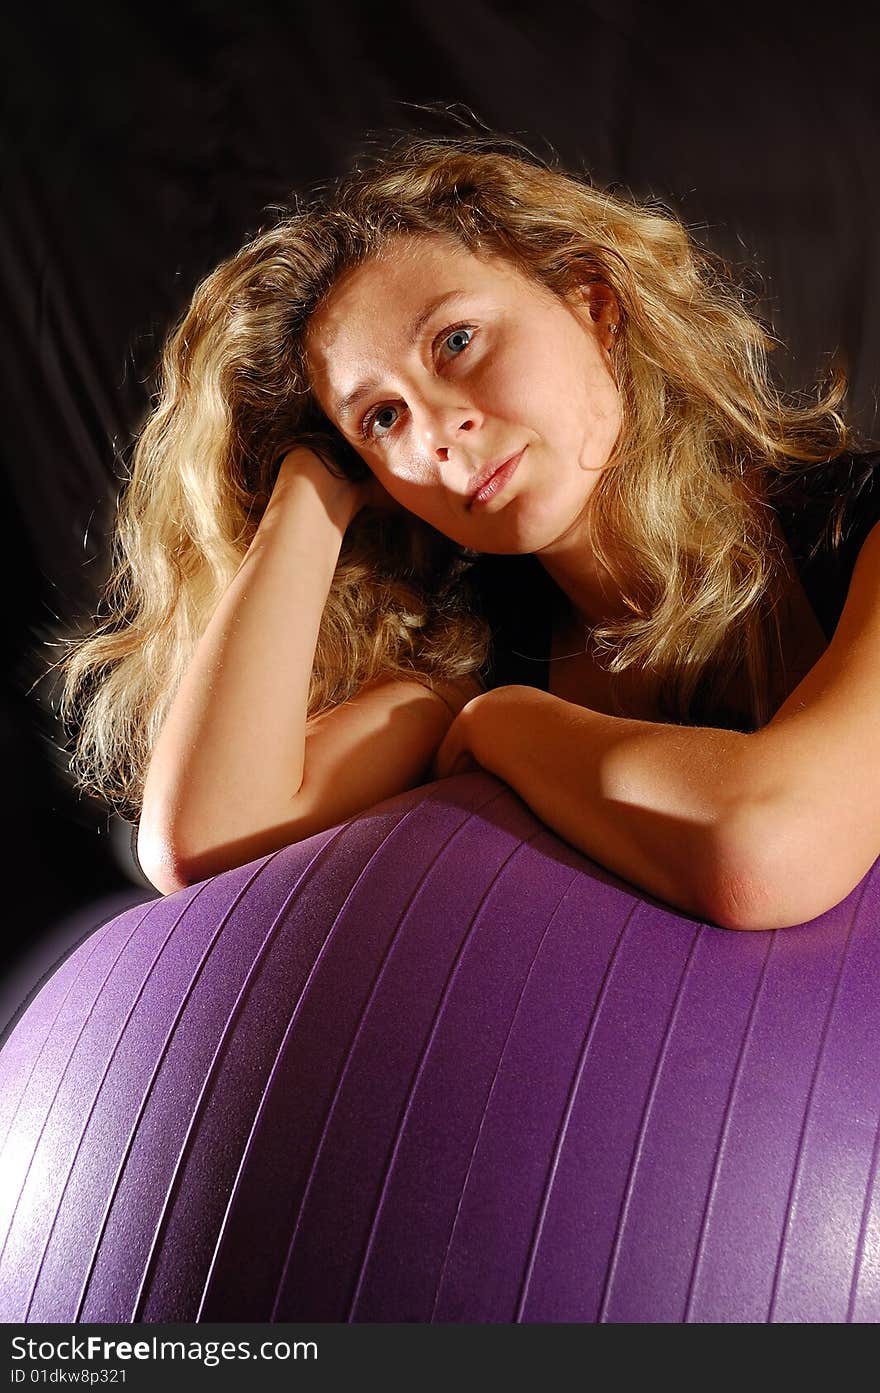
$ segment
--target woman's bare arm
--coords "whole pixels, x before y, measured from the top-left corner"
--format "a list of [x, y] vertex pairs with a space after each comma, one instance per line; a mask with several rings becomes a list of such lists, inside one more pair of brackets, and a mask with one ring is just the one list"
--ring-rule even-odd
[[[359, 487], [333, 477], [310, 450], [288, 455], [252, 544], [204, 632], [157, 740], [146, 778], [137, 853], [148, 878], [164, 893], [273, 851], [422, 779], [456, 708], [456, 692], [449, 690], [453, 708], [417, 681], [383, 681], [307, 728], [308, 692], [319, 626], [346, 529], [365, 497]], [[458, 706], [471, 694], [461, 689]]]
[[435, 775], [443, 778], [463, 751], [469, 751], [479, 765], [508, 783], [548, 826], [585, 854], [645, 891], [692, 915], [722, 924], [717, 887], [722, 884], [743, 896], [748, 892], [740, 856], [732, 856], [724, 833], [744, 803], [749, 777], [752, 735], [723, 729], [679, 726], [609, 715], [575, 705], [545, 691], [518, 685], [495, 688], [468, 703], [447, 734], [433, 765]]
[[829, 647], [765, 726], [749, 734], [717, 728], [679, 726], [610, 716], [574, 705], [548, 693], [523, 686], [500, 687], [469, 702], [449, 730], [435, 760], [434, 773], [443, 778], [463, 751], [470, 751], [479, 764], [511, 785], [543, 821], [576, 847], [644, 890], [691, 914], [732, 929], [773, 929], [805, 923], [842, 901], [866, 875], [880, 853], [880, 523], [863, 543], [842, 616]]

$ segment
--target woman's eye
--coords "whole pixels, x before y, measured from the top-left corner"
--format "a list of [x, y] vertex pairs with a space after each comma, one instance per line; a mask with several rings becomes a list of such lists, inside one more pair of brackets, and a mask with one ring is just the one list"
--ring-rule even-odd
[[[390, 405], [383, 405], [369, 412], [361, 425], [361, 435], [364, 440], [381, 439], [393, 429], [397, 421], [397, 408]], [[476, 330], [468, 326], [460, 326], [454, 329], [444, 332], [436, 342], [449, 349], [453, 356], [460, 356], [470, 345]], [[393, 413], [393, 419], [383, 421], [382, 417], [387, 417], [388, 413]]]
[[469, 344], [473, 335], [473, 330], [465, 327], [460, 327], [451, 332], [444, 340], [445, 345], [450, 348], [454, 354], [460, 354]]
[[[395, 420], [382, 422], [382, 418], [389, 413], [395, 413], [397, 408], [387, 405], [378, 408], [369, 414], [365, 419], [362, 426], [362, 435], [364, 439], [380, 437], [394, 427]], [[385, 427], [376, 431], [377, 426]]]

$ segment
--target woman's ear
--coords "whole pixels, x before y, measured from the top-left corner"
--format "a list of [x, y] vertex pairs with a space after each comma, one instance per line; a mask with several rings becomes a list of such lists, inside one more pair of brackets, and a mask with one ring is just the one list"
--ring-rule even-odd
[[613, 289], [601, 280], [593, 280], [578, 287], [576, 294], [576, 301], [579, 307], [587, 313], [602, 346], [609, 352], [619, 330], [621, 314], [619, 302]]

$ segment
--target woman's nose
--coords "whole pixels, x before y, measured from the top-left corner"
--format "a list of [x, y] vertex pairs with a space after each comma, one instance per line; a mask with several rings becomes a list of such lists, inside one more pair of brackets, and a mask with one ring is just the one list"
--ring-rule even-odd
[[463, 437], [478, 429], [482, 417], [472, 404], [453, 399], [426, 401], [411, 407], [416, 433], [425, 447], [439, 458], [446, 459], [450, 448], [461, 442]]

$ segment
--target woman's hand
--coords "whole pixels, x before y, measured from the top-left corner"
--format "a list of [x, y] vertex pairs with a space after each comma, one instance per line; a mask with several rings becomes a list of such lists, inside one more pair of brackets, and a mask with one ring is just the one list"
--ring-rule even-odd
[[[321, 445], [314, 447], [305, 441], [290, 450], [282, 460], [273, 490], [280, 494], [284, 488], [286, 480], [293, 476], [307, 476], [318, 491], [331, 517], [344, 531], [363, 507], [373, 507], [391, 511], [404, 511], [371, 472], [363, 480], [355, 480], [344, 474], [335, 474], [327, 465]], [[333, 443], [327, 443], [326, 454], [332, 459]]]
[[431, 774], [433, 779], [441, 779], [468, 772], [478, 772], [481, 768], [473, 749], [475, 714], [479, 704], [484, 701], [488, 693], [482, 693], [467, 702], [452, 722], [434, 757]]
[[355, 494], [359, 504], [358, 511], [364, 507], [375, 507], [385, 511], [396, 512], [403, 512], [407, 511], [387, 491], [374, 474], [370, 473], [369, 477], [360, 483], [354, 484]]

